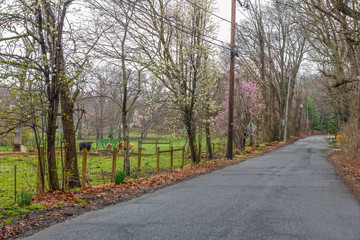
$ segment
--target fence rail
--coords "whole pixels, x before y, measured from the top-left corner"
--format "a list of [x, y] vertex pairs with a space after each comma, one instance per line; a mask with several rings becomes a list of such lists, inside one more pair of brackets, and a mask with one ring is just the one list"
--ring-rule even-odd
[[[47, 162], [41, 152], [39, 160], [38, 154], [27, 154], [3, 155], [0, 159], [0, 207], [15, 202], [17, 194], [22, 191], [32, 191], [34, 194], [43, 192], [47, 190], [49, 181], [47, 172], [48, 170]], [[168, 169], [181, 168], [190, 163], [190, 159], [186, 157], [185, 146], [181, 147], [177, 146], [173, 148], [172, 142], [158, 141], [139, 141], [137, 154], [132, 154], [130, 159], [131, 171], [133, 177], [148, 176], [152, 174], [157, 174]], [[118, 158], [119, 154], [116, 149], [111, 149], [111, 154], [105, 155], [88, 154], [84, 147], [82, 155], [77, 158], [78, 162], [81, 186], [102, 184], [114, 182], [115, 174], [117, 170], [122, 170], [123, 164], [122, 158]], [[64, 169], [63, 155], [61, 150], [56, 157], [57, 170], [60, 184], [60, 187], [65, 188], [65, 183], [66, 173]], [[147, 152], [141, 147], [145, 144], [155, 144], [155, 154], [151, 147]], [[220, 151], [223, 144], [212, 144], [213, 150], [213, 154], [216, 150]], [[159, 145], [168, 145], [170, 149], [160, 149]]]

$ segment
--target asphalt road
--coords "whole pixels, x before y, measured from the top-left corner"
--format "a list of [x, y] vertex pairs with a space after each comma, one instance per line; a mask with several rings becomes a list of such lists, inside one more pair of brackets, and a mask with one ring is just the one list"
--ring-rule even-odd
[[26, 239], [75, 239], [189, 239], [194, 240], [207, 239], [298, 239], [335, 240], [360, 239], [360, 206], [347, 188], [335, 174], [332, 165], [325, 160], [330, 151], [324, 137], [317, 136], [297, 141], [296, 143], [239, 164], [228, 167], [160, 190], [129, 201], [89, 213], [46, 229]]

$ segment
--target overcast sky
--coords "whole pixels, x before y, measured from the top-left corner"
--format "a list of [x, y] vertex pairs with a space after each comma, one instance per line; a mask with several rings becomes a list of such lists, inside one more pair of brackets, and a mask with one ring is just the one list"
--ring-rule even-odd
[[[232, 0], [218, 0], [217, 4], [216, 5], [217, 10], [214, 13], [219, 16], [228, 20], [229, 21], [231, 21], [231, 6]], [[230, 33], [231, 25], [229, 22], [223, 21], [216, 17], [213, 18], [220, 21], [220, 26], [218, 37], [219, 39], [228, 43], [230, 42]], [[236, 16], [238, 22], [241, 17], [240, 12], [244, 10], [238, 4], [236, 5], [237, 9]]]
[[[214, 12], [218, 15], [230, 21], [231, 21], [231, 0], [218, 0], [217, 6], [218, 10], [218, 12]], [[220, 40], [222, 40], [226, 42], [229, 42], [230, 36], [230, 23], [224, 21], [220, 21], [220, 25], [219, 34], [218, 36]], [[221, 19], [214, 17], [218, 20], [220, 20]]]

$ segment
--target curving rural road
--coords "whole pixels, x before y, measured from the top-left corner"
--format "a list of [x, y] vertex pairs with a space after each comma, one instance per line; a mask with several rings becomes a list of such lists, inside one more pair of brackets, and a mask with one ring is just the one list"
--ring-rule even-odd
[[332, 166], [326, 159], [329, 153], [328, 145], [323, 137], [316, 136], [297, 141], [296, 143], [239, 164], [235, 165], [165, 188], [130, 201], [85, 214], [81, 216], [41, 231], [25, 239], [75, 239], [189, 239], [193, 240], [204, 239], [277, 239], [292, 239], [341, 240], [360, 239], [360, 206], [347, 188], [335, 174]]

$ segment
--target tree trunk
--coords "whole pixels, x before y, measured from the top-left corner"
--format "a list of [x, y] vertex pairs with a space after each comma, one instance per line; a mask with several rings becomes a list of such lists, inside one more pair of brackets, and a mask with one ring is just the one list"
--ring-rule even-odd
[[125, 111], [123, 111], [122, 118], [122, 125], [124, 140], [124, 161], [123, 170], [129, 177], [130, 173], [130, 165], [129, 140], [129, 136], [127, 122], [127, 117], [126, 119], [127, 112]]
[[[104, 105], [104, 101], [103, 97], [100, 97], [100, 107], [99, 124], [100, 137], [102, 140], [104, 136], [103, 132], [104, 134], [104, 119], [103, 114], [104, 116], [104, 109], [103, 111]], [[104, 80], [100, 80], [100, 90], [101, 92], [103, 88], [103, 84], [102, 81]]]
[[243, 132], [242, 137], [243, 135], [242, 142], [242, 150], [244, 150], [246, 146], [246, 142], [247, 136], [246, 130], [243, 130]]
[[195, 130], [192, 125], [191, 119], [188, 116], [190, 115], [186, 114], [187, 120], [186, 118], [185, 123], [187, 127], [187, 131], [189, 140], [189, 144], [191, 155], [191, 160], [193, 164], [196, 164], [200, 162], [200, 160], [198, 152], [196, 146], [196, 137]]
[[109, 131], [108, 137], [109, 139], [113, 139], [114, 137], [114, 129], [113, 125], [111, 125]]
[[[82, 187], [81, 186], [78, 169], [77, 161], [76, 142], [73, 112], [74, 112], [74, 99], [72, 99], [70, 95], [70, 90], [66, 80], [61, 81], [61, 97], [62, 117], [63, 133], [65, 152], [65, 183], [68, 188]], [[75, 99], [77, 94], [75, 93]]]
[[82, 132], [82, 121], [80, 121], [78, 127], [78, 133], [77, 138], [78, 140], [82, 140], [83, 139]]
[[[358, 111], [357, 126], [358, 132], [360, 133], [360, 82], [359, 80], [358, 87], [358, 109], [357, 113]], [[358, 134], [359, 137], [360, 135], [360, 134]]]
[[278, 140], [277, 139], [276, 135], [277, 133], [276, 125], [277, 125], [276, 121], [276, 117], [275, 100], [275, 95], [274, 91], [275, 91], [273, 88], [272, 93], [272, 118], [271, 116], [272, 120], [271, 119], [272, 123], [272, 141]]
[[279, 128], [278, 132], [279, 130], [279, 135], [277, 140], [280, 141], [281, 141], [282, 138], [283, 140], [283, 133], [282, 128], [283, 130], [283, 123], [282, 125], [283, 119], [283, 115], [280, 115], [279, 124]]
[[[80, 120], [81, 116], [82, 115], [78, 114], [78, 122], [79, 120], [78, 125], [78, 131], [77, 138], [78, 140], [82, 140], [83, 138], [82, 134], [82, 130], [83, 124], [81, 118]], [[84, 106], [80, 106], [82, 107], [83, 110], [84, 108]], [[78, 108], [80, 108], [79, 106]]]
[[22, 125], [18, 125], [20, 126], [16, 127], [14, 140], [14, 144], [16, 144], [21, 145], [22, 143], [22, 131], [23, 127]]
[[250, 135], [250, 146], [253, 147], [254, 145], [254, 136], [252, 132]]
[[147, 127], [144, 131], [142, 136], [144, 139], [147, 138], [148, 132], [149, 129]]
[[199, 128], [197, 129], [198, 133], [198, 142], [197, 142], [198, 144], [197, 149], [198, 147], [199, 156], [201, 160], [202, 152], [202, 128]]
[[38, 161], [40, 172], [40, 181], [41, 187], [40, 192], [43, 194], [45, 191], [45, 175], [44, 164], [43, 153], [43, 149], [41, 150], [40, 144], [39, 137], [36, 124], [33, 124], [32, 127], [35, 136], [36, 150], [37, 148], [38, 157], [39, 161]]
[[210, 124], [208, 121], [205, 126], [206, 137], [207, 149], [208, 155], [210, 160], [211, 159], [213, 158], [212, 148], [211, 145]]
[[49, 96], [49, 102], [47, 122], [47, 154], [48, 168], [49, 182], [49, 186], [50, 190], [58, 190], [60, 189], [59, 185], [59, 181], [58, 179], [56, 162], [55, 147], [56, 134], [57, 124], [56, 120], [58, 111], [59, 99], [58, 95], [52, 92], [53, 96]]
[[121, 135], [122, 130], [121, 124], [122, 124], [121, 122], [119, 125], [118, 132], [118, 138], [120, 141], [122, 134]]

